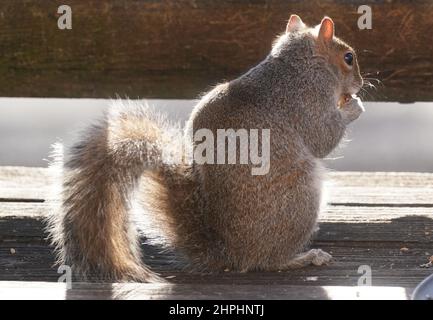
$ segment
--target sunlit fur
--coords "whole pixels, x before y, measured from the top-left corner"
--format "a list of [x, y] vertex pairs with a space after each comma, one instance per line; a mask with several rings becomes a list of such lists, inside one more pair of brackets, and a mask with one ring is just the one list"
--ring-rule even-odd
[[190, 142], [190, 136], [173, 135], [174, 127], [147, 107], [136, 103], [116, 101], [102, 120], [87, 130], [70, 150], [63, 168], [61, 208], [55, 211], [49, 220], [49, 229], [58, 252], [59, 263], [70, 264], [77, 278], [117, 281], [153, 281], [158, 278], [142, 263], [136, 228], [130, 221], [131, 200], [138, 200], [152, 217], [173, 246], [184, 252], [190, 258], [191, 266], [199, 270], [219, 271], [227, 268], [237, 271], [286, 269], [311, 263], [321, 264], [329, 261], [330, 256], [318, 249], [303, 253], [315, 229], [320, 208], [322, 171], [320, 160], [331, 152], [343, 137], [347, 124], [356, 119], [363, 110], [354, 98], [340, 109], [336, 106], [341, 94], [356, 92], [362, 84], [357, 64], [351, 70], [342, 64], [343, 53], [351, 48], [335, 37], [328, 43], [321, 41], [316, 29], [309, 29], [301, 23], [293, 23], [289, 30], [277, 39], [270, 54], [259, 64], [235, 80], [217, 86], [203, 97], [196, 105], [185, 130], [211, 129], [216, 135], [216, 129], [271, 129], [271, 158], [269, 174], [258, 176], [251, 175], [251, 165], [201, 165], [188, 163], [168, 164], [163, 157], [168, 147], [172, 153], [184, 152], [181, 144]]

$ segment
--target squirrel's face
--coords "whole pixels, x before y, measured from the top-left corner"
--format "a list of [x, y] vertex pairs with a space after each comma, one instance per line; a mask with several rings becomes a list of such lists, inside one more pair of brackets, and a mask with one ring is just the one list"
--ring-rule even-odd
[[293, 33], [299, 34], [303, 39], [308, 38], [312, 45], [311, 65], [317, 65], [318, 62], [327, 72], [332, 74], [336, 79], [338, 86], [336, 94], [340, 96], [349, 95], [354, 95], [362, 88], [363, 82], [360, 72], [356, 54], [354, 49], [338, 38], [334, 36], [334, 24], [331, 18], [325, 17], [319, 25], [314, 28], [307, 27], [302, 21], [300, 17], [293, 14], [290, 18], [286, 28], [286, 35]]
[[[315, 53], [326, 60], [328, 69], [336, 76], [340, 86], [339, 91], [339, 95], [354, 95], [363, 87], [363, 81], [360, 72], [356, 54], [353, 48], [352, 48], [344, 42], [333, 35], [334, 26], [332, 20], [328, 18], [324, 18], [319, 26], [319, 32], [315, 41]], [[327, 37], [326, 32], [329, 32], [332, 36]], [[322, 30], [330, 27], [331, 31]]]

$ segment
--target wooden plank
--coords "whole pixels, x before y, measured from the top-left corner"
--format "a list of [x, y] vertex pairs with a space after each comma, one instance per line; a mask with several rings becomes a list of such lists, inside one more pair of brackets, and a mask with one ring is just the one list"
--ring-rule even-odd
[[[331, 241], [335, 242], [339, 240], [361, 242], [369, 241], [373, 242], [433, 243], [433, 208], [389, 207], [362, 207], [340, 206], [328, 206], [319, 219], [321, 229], [316, 237], [317, 241]], [[46, 237], [43, 231], [42, 217], [46, 215], [49, 209], [49, 205], [45, 203], [0, 203], [0, 240], [25, 243], [32, 241], [39, 243]], [[138, 216], [137, 223], [141, 222]]]
[[[380, 206], [389, 205], [399, 205], [427, 207], [433, 205], [433, 173], [405, 173], [381, 172], [377, 173], [363, 172], [328, 172], [329, 180], [325, 184], [326, 198], [329, 203], [336, 204], [356, 205], [360, 204], [365, 205], [376, 205]], [[53, 180], [49, 176], [49, 169], [45, 168], [5, 167], [0, 167], [0, 201], [43, 201], [50, 193], [52, 188], [50, 184]]]
[[[418, 283], [431, 273], [430, 269], [419, 267], [433, 255], [433, 208], [430, 202], [420, 203], [418, 198], [413, 204], [404, 206], [411, 191], [415, 194], [423, 191], [426, 195], [433, 185], [432, 174], [392, 173], [332, 173], [328, 189], [341, 195], [333, 196], [339, 203], [328, 206], [320, 219], [320, 229], [310, 246], [328, 251], [335, 259], [329, 266], [312, 267], [292, 271], [237, 273], [233, 272], [203, 273], [184, 272], [185, 260], [178, 252], [162, 251], [161, 245], [148, 243], [144, 238], [142, 246], [145, 262], [170, 283], [165, 287], [153, 287], [149, 285], [126, 287], [122, 285], [79, 285], [66, 292], [60, 283], [14, 283], [8, 281], [57, 281], [59, 275], [54, 264], [53, 248], [47, 244], [42, 218], [49, 210], [48, 202], [21, 202], [25, 200], [37, 201], [32, 196], [32, 192], [49, 184], [48, 169], [38, 168], [0, 167], [0, 198], [10, 189], [9, 199], [0, 200], [0, 280], [8, 280], [0, 284], [0, 293], [7, 291], [9, 297], [20, 294], [22, 298], [34, 296], [75, 299], [98, 298], [125, 298], [179, 299], [188, 297], [195, 298], [291, 299], [296, 297], [315, 298], [407, 298]], [[359, 293], [357, 286], [360, 275], [357, 269], [362, 265], [371, 266], [373, 287]], [[372, 189], [378, 194], [385, 189], [389, 193], [393, 189], [399, 190], [402, 201], [396, 201], [396, 190], [392, 196], [373, 197]], [[367, 198], [366, 203], [352, 203], [356, 197], [351, 192], [357, 192]], [[48, 188], [40, 193], [41, 200], [46, 199]], [[380, 204], [384, 200], [393, 202]]]
[[[412, 187], [416, 188], [427, 187], [425, 188], [433, 187], [433, 173], [403, 172], [368, 172], [346, 171], [329, 171], [327, 175], [330, 181], [328, 185], [338, 187], [357, 187], [361, 186], [366, 187]], [[0, 183], [2, 193], [11, 187], [20, 187], [24, 189], [29, 185], [37, 184], [35, 187], [41, 187], [50, 181], [50, 169], [41, 167], [4, 166], [0, 166]]]
[[345, 171], [332, 171], [328, 174], [331, 180], [331, 184], [336, 187], [408, 187], [420, 188], [424, 187], [429, 188], [433, 187], [433, 173], [405, 172], [367, 172]]
[[[295, 285], [355, 285], [359, 276], [357, 270], [360, 265], [370, 265], [373, 271], [375, 285], [398, 285], [412, 288], [432, 271], [418, 267], [432, 255], [433, 211], [429, 207], [425, 213], [413, 208], [375, 208], [368, 207], [346, 210], [341, 206], [329, 208], [326, 214], [321, 219], [320, 230], [311, 246], [318, 247], [328, 251], [334, 256], [335, 260], [330, 266], [319, 268], [312, 267], [287, 273], [257, 273], [239, 274], [235, 273], [207, 274], [186, 273], [181, 270], [186, 265], [181, 255], [166, 250], [162, 255], [159, 245], [143, 244], [142, 248], [145, 255], [145, 260], [156, 272], [160, 272], [163, 277], [170, 277], [170, 282], [179, 283], [261, 283], [266, 284], [275, 283]], [[0, 280], [55, 281], [59, 276], [56, 272], [52, 250], [46, 243], [41, 216], [46, 210], [46, 204], [36, 203], [1, 203], [0, 208]], [[309, 277], [319, 277], [311, 283], [306, 279]], [[23, 210], [14, 210], [21, 205]]]
[[388, 187], [336, 187], [334, 188], [329, 188], [326, 199], [328, 203], [335, 204], [362, 205], [374, 205], [381, 206], [385, 205], [414, 206], [420, 206], [424, 207], [432, 205], [433, 200], [432, 196], [433, 188], [428, 187], [424, 188]]
[[[298, 13], [308, 24], [317, 24], [325, 14], [335, 19], [337, 35], [348, 41], [358, 50], [361, 67], [367, 78], [378, 78], [383, 83], [364, 97], [368, 100], [407, 101], [427, 101], [433, 99], [433, 63], [431, 59], [433, 47], [429, 34], [433, 26], [431, 1], [419, 0], [412, 1], [336, 0], [327, 1], [243, 0], [202, 1], [182, 0], [178, 1], [94, 0], [69, 0], [73, 15], [72, 30], [58, 30], [57, 25], [57, 7], [65, 2], [58, 0], [25, 0], [17, 1], [1, 0], [0, 5], [0, 44], [2, 51], [0, 62], [2, 73], [0, 80], [0, 96], [70, 97], [112, 97], [118, 94], [132, 97], [193, 98], [213, 85], [226, 79], [232, 79], [248, 69], [266, 56], [276, 35], [282, 32], [290, 13]], [[370, 5], [373, 13], [373, 29], [360, 31], [357, 26], [358, 15], [357, 8], [361, 5]]]
[[[373, 285], [382, 286], [401, 286], [407, 288], [413, 288], [423, 279], [432, 273], [431, 269], [419, 267], [428, 260], [427, 252], [431, 254], [431, 244], [418, 245], [403, 252], [399, 249], [405, 246], [404, 242], [395, 244], [368, 242], [363, 243], [337, 242], [316, 242], [311, 245], [333, 253], [334, 260], [329, 266], [316, 267], [312, 266], [297, 270], [274, 272], [260, 272], [238, 273], [234, 272], [208, 273], [184, 272], [185, 264], [174, 254], [170, 252], [164, 253], [158, 252], [159, 248], [148, 246], [143, 246], [143, 250], [146, 256], [144, 260], [154, 271], [158, 273], [170, 283], [185, 284], [256, 284], [269, 285], [276, 284], [312, 286], [317, 285], [332, 285], [353, 286], [357, 285], [359, 277], [358, 268], [363, 265], [371, 266]], [[54, 265], [54, 259], [51, 248], [45, 245], [9, 243], [0, 245], [0, 280], [15, 281], [57, 281], [60, 275]], [[13, 255], [10, 251], [11, 247], [16, 251]]]
[[0, 201], [43, 201], [47, 196], [50, 191], [50, 184], [53, 180], [50, 178], [49, 169], [45, 168], [17, 167], [5, 166], [0, 168]]
[[189, 285], [157, 284], [120, 283], [110, 284], [93, 284], [73, 283], [71, 289], [67, 291], [66, 284], [62, 283], [34, 282], [0, 282], [0, 300], [24, 299], [51, 300], [97, 299], [101, 300], [110, 299], [132, 299], [147, 300], [166, 299], [175, 300], [196, 299], [198, 296], [203, 299], [262, 300], [271, 300], [288, 299], [292, 300], [311, 299], [361, 300], [365, 299], [384, 300], [404, 300], [409, 299], [412, 291], [401, 287], [371, 287], [315, 286], [308, 287], [285, 285], [204, 285], [199, 286]]

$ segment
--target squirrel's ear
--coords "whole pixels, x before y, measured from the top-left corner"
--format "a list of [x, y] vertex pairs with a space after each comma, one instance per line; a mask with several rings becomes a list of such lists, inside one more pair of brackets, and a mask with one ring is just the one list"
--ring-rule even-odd
[[327, 17], [324, 17], [321, 22], [319, 31], [318, 38], [326, 42], [331, 42], [334, 36], [334, 24], [331, 18]]
[[286, 27], [286, 33], [297, 31], [298, 31], [301, 29], [305, 28], [305, 24], [304, 24], [299, 16], [295, 14], [292, 14], [289, 19], [288, 23]]

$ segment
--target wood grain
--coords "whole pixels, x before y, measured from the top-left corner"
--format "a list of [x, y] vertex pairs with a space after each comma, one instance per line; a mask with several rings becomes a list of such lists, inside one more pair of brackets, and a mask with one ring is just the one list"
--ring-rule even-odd
[[[57, 25], [57, 7], [65, 2], [58, 0], [0, 0], [0, 96], [64, 97], [113, 97], [117, 94], [122, 96], [154, 98], [194, 98], [217, 83], [234, 78], [256, 64], [266, 56], [275, 37], [284, 30], [290, 13], [298, 13], [307, 24], [316, 25], [326, 14], [335, 20], [336, 34], [350, 43], [357, 49], [363, 74], [378, 86], [365, 95], [365, 100], [394, 101], [428, 101], [433, 99], [433, 65], [432, 61], [433, 45], [430, 36], [433, 25], [433, 4], [426, 0], [405, 1], [401, 0], [389, 1], [359, 0], [342, 1], [334, 0], [289, 1], [281, 0], [180, 0], [176, 1], [162, 0], [155, 1], [135, 0], [69, 0], [73, 15], [72, 30], [58, 30]], [[373, 29], [360, 31], [357, 26], [358, 15], [357, 8], [361, 5], [371, 5], [373, 16]]]
[[[47, 168], [0, 167], [0, 299], [18, 296], [23, 298], [84, 299], [320, 299], [364, 299], [408, 299], [415, 285], [432, 273], [431, 269], [420, 268], [433, 254], [433, 197], [427, 198], [428, 193], [433, 191], [432, 174], [408, 173], [381, 173], [331, 172], [328, 187], [331, 194], [339, 193], [339, 197], [334, 196], [335, 203], [328, 205], [320, 218], [320, 228], [310, 247], [320, 248], [332, 254], [334, 259], [329, 266], [311, 267], [293, 271], [236, 273], [231, 271], [216, 273], [196, 273], [185, 270], [185, 258], [178, 252], [164, 249], [161, 245], [142, 237], [142, 248], [146, 264], [168, 281], [168, 285], [126, 284], [86, 284], [74, 283], [73, 290], [66, 290], [63, 284], [54, 283], [60, 275], [57, 271], [53, 249], [46, 240], [47, 235], [44, 231], [43, 217], [50, 209], [46, 191], [50, 181]], [[371, 266], [373, 288], [357, 288], [359, 276], [358, 268], [363, 265]], [[425, 194], [424, 198], [415, 196], [420, 192]], [[40, 192], [36, 198], [33, 193], [36, 189]], [[358, 195], [365, 198], [365, 202], [359, 201]]]
[[[432, 205], [433, 174], [425, 173], [361, 172], [329, 172], [325, 187], [327, 203], [337, 204], [355, 205], [359, 204], [384, 206], [385, 205], [428, 206]], [[4, 167], [0, 167], [0, 201], [25, 201], [40, 202], [47, 198], [52, 192], [53, 174], [48, 168]]]

